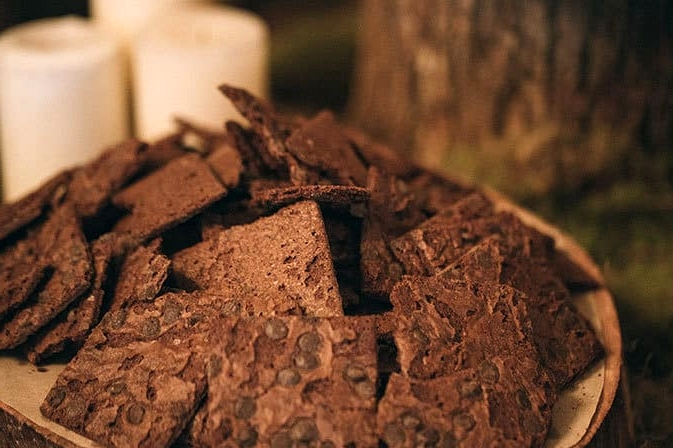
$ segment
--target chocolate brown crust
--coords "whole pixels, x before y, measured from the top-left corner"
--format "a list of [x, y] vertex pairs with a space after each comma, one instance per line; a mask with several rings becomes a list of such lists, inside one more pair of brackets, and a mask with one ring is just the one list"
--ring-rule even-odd
[[72, 170], [67, 170], [57, 174], [48, 180], [48, 181], [26, 196], [12, 203], [8, 203], [0, 205], [0, 247], [5, 239], [5, 238], [41, 217], [51, 204], [55, 202], [64, 195], [67, 190], [72, 174]]
[[82, 295], [78, 302], [68, 309], [41, 331], [29, 340], [26, 357], [32, 364], [39, 364], [53, 355], [61, 352], [68, 348], [77, 349], [83, 344], [91, 329], [99, 320], [105, 292], [103, 287], [107, 279], [109, 268], [114, 258], [115, 236], [111, 234], [107, 234], [92, 243], [91, 248], [94, 272], [93, 281], [91, 287], [87, 293]]
[[290, 314], [326, 317], [342, 315], [343, 311], [338, 285], [329, 251], [329, 245], [321, 213], [316, 202], [305, 201], [283, 208], [272, 216], [261, 218], [250, 224], [223, 229], [217, 236], [177, 253], [173, 257], [173, 275], [179, 287], [224, 293], [240, 299], [248, 311], [255, 315], [274, 314]]
[[79, 216], [87, 218], [95, 216], [110, 200], [111, 196], [119, 190], [139, 172], [143, 165], [143, 154], [148, 145], [135, 139], [131, 139], [109, 149], [102, 153], [97, 159], [74, 172], [67, 195], [67, 200], [73, 203]]
[[297, 202], [308, 200], [314, 201], [324, 206], [343, 210], [350, 211], [354, 214], [363, 214], [363, 210], [369, 197], [369, 193], [367, 189], [361, 187], [334, 185], [308, 185], [304, 186], [293, 186], [282, 188], [274, 188], [260, 189], [252, 192], [252, 205], [257, 205], [272, 208], [279, 208]]
[[0, 329], [0, 349], [14, 348], [26, 341], [28, 337], [47, 324], [89, 288], [93, 270], [89, 249], [81, 229], [73, 207], [67, 203], [55, 209], [39, 233], [39, 246], [50, 257], [50, 263], [54, 270], [42, 289], [36, 292], [34, 301], [16, 312]]
[[215, 295], [193, 294], [166, 294], [149, 303], [139, 303], [128, 309], [121, 309], [108, 313], [87, 340], [86, 344], [61, 374], [40, 408], [44, 415], [61, 424], [107, 446], [167, 446], [177, 438], [195, 411], [205, 392], [206, 386], [205, 361], [201, 355], [209, 345], [214, 323], [218, 318], [229, 316], [232, 311], [230, 299]]
[[121, 233], [127, 233], [141, 240], [149, 239], [178, 224], [187, 220], [224, 196], [227, 191], [215, 177], [206, 163], [197, 154], [188, 154], [172, 161], [131, 185], [113, 196], [113, 203], [119, 207], [129, 210], [130, 214], [118, 221], [112, 230]]
[[0, 254], [0, 283], [4, 286], [0, 291], [0, 323], [6, 314], [11, 312], [28, 300], [29, 296], [48, 273], [49, 263], [40, 255], [40, 251], [37, 245], [37, 239], [32, 236], [25, 240], [21, 240], [3, 250]]
[[333, 446], [376, 446], [375, 427], [376, 356], [375, 337], [371, 320], [348, 317], [317, 319], [294, 317], [261, 317], [225, 320], [222, 324], [221, 340], [210, 355], [208, 372], [209, 395], [189, 430], [189, 443], [195, 446], [284, 446], [302, 442], [311, 446], [326, 444]]
[[161, 239], [156, 239], [145, 246], [141, 245], [128, 253], [121, 265], [117, 278], [113, 296], [109, 308], [115, 310], [131, 305], [136, 302], [149, 302], [157, 296], [168, 276], [171, 264], [171, 260], [160, 252]]

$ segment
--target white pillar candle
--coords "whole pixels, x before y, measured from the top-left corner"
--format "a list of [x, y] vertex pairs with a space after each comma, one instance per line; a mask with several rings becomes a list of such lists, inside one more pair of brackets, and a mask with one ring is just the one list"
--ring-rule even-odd
[[6, 30], [0, 37], [0, 108], [2, 144], [3, 191], [6, 200], [13, 200], [26, 193], [63, 168], [84, 162], [96, 155], [104, 147], [128, 137], [128, 121], [126, 92], [120, 51], [116, 40], [102, 33], [87, 20], [70, 16], [32, 22]]
[[250, 90], [254, 94], [265, 97], [268, 89], [268, 30], [266, 24], [254, 14], [233, 8], [219, 5], [185, 5], [173, 14], [158, 18], [134, 39], [132, 46], [132, 75], [134, 94], [134, 115], [136, 122], [136, 134], [142, 138], [153, 140], [175, 129], [174, 117], [186, 119], [206, 128], [217, 130], [222, 130], [224, 121], [238, 116], [230, 104], [217, 90], [218, 84], [227, 83]]
[[100, 26], [114, 33], [122, 42], [125, 47], [130, 45], [132, 38], [146, 26], [148, 22], [160, 15], [168, 12], [174, 7], [189, 3], [204, 3], [210, 0], [89, 0], [89, 8], [92, 19]]

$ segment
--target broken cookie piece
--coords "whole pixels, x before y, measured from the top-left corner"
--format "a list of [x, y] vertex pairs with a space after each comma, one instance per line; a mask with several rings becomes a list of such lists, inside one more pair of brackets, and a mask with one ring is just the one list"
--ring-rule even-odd
[[94, 273], [91, 287], [87, 293], [82, 295], [78, 302], [51, 323], [30, 340], [27, 355], [28, 360], [34, 364], [39, 364], [53, 355], [61, 352], [67, 348], [78, 348], [84, 341], [88, 335], [91, 328], [97, 323], [100, 316], [102, 304], [105, 292], [104, 288], [107, 278], [110, 265], [114, 257], [114, 250], [116, 242], [114, 234], [106, 234], [92, 243], [91, 248]]
[[293, 446], [303, 444], [310, 446], [375, 446], [376, 344], [371, 319], [349, 317], [318, 319], [295, 317], [261, 317], [249, 319], [229, 319], [223, 321], [220, 342], [211, 352], [208, 374], [208, 396], [188, 432], [189, 443], [196, 446]]
[[227, 190], [216, 178], [206, 163], [197, 154], [188, 154], [170, 162], [116, 194], [113, 198], [114, 205], [129, 210], [130, 214], [118, 221], [112, 231], [128, 233], [139, 240], [151, 238], [176, 225], [185, 221], [225, 195]]
[[321, 212], [315, 202], [305, 201], [283, 208], [272, 216], [261, 218], [250, 224], [223, 229], [218, 235], [173, 255], [173, 275], [178, 286], [190, 290], [211, 291], [230, 295], [239, 299], [256, 315], [289, 314], [329, 317], [343, 315], [343, 309]]
[[142, 245], [136, 248], [127, 255], [122, 264], [117, 277], [116, 284], [109, 309], [115, 310], [137, 302], [143, 302], [152, 300], [157, 296], [168, 275], [170, 267], [170, 260], [160, 252], [161, 239], [155, 239], [146, 246]]
[[89, 288], [93, 271], [89, 249], [73, 207], [66, 203], [53, 210], [45, 225], [40, 229], [38, 246], [47, 253], [53, 272], [41, 290], [32, 292], [37, 297], [25, 307], [19, 309], [0, 326], [0, 349], [14, 348], [22, 343], [53, 319]]
[[153, 447], [170, 445], [189, 422], [205, 392], [206, 386], [205, 353], [211, 345], [210, 339], [214, 322], [235, 312], [229, 299], [214, 295], [192, 294], [166, 294], [149, 303], [140, 303], [133, 307], [110, 312], [94, 330], [83, 347], [60, 375], [41, 406], [41, 412], [49, 418], [106, 446], [124, 447], [131, 446]]
[[394, 372], [391, 376], [384, 396], [379, 403], [377, 417], [377, 433], [389, 448], [410, 448], [420, 446], [483, 447], [487, 446], [510, 447], [539, 447], [543, 445], [551, 420], [551, 410], [546, 403], [549, 397], [516, 367], [520, 361], [511, 357], [496, 356], [473, 368], [465, 369], [446, 376], [425, 380], [410, 379]]

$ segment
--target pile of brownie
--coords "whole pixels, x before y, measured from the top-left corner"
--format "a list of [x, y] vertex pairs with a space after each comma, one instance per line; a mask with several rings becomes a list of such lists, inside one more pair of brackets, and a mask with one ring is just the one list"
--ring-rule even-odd
[[226, 122], [226, 132], [217, 135], [182, 122], [179, 131], [151, 145], [132, 140], [109, 149], [89, 164], [60, 174], [23, 199], [0, 207], [0, 347], [40, 364], [55, 356], [73, 356], [40, 407], [45, 416], [106, 446], [252, 446], [291, 447], [542, 446], [550, 426], [551, 410], [559, 393], [603, 352], [591, 327], [571, 304], [571, 292], [598, 287], [595, 280], [554, 248], [554, 240], [523, 224], [515, 215], [501, 211], [478, 189], [460, 185], [415, 166], [356, 130], [339, 125], [328, 111], [309, 119], [278, 117], [267, 104], [236, 88], [224, 85], [221, 89], [250, 123]]

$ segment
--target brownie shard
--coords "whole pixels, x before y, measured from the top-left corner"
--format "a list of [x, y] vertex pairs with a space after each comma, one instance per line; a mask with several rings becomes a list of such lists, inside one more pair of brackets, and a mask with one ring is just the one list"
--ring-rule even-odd
[[39, 245], [49, 256], [53, 272], [41, 290], [33, 292], [36, 296], [27, 306], [20, 309], [0, 327], [0, 349], [14, 348], [25, 341], [54, 318], [89, 288], [93, 270], [88, 245], [83, 235], [73, 207], [67, 203], [55, 209], [39, 232]]
[[322, 111], [312, 118], [302, 123], [285, 141], [287, 149], [303, 164], [318, 172], [328, 180], [335, 184], [346, 185], [365, 186], [367, 177], [367, 169], [357, 155], [351, 143], [336, 121], [333, 114], [328, 111]]
[[482, 240], [461, 257], [438, 274], [444, 278], [463, 279], [481, 283], [494, 282], [510, 285], [525, 293], [525, 300], [531, 323], [533, 340], [538, 350], [542, 366], [549, 369], [557, 387], [562, 388], [583, 371], [602, 353], [601, 345], [587, 320], [580, 315], [572, 305], [570, 294], [551, 268], [539, 260], [522, 253], [523, 247], [509, 245], [506, 239], [496, 234]]
[[241, 300], [245, 309], [257, 315], [270, 314], [293, 314], [326, 317], [342, 315], [343, 309], [329, 249], [328, 241], [321, 213], [316, 203], [307, 201], [285, 207], [272, 216], [261, 218], [250, 224], [224, 229], [215, 236], [173, 255], [173, 275], [179, 287], [224, 293]]
[[436, 275], [449, 279], [460, 280], [466, 280], [475, 283], [501, 283], [503, 267], [505, 263], [506, 255], [503, 251], [501, 243], [501, 239], [499, 235], [492, 235], [482, 240], [460, 257], [450, 264]]
[[410, 189], [416, 197], [416, 200], [425, 214], [429, 216], [433, 216], [444, 211], [460, 201], [467, 201], [468, 204], [472, 203], [476, 205], [480, 203], [488, 203], [492, 208], [492, 204], [480, 193], [473, 188], [464, 186], [443, 177], [435, 173], [428, 171], [422, 171], [407, 180]]
[[313, 174], [300, 165], [293, 155], [289, 153], [285, 144], [285, 139], [291, 134], [291, 127], [277, 116], [271, 106], [242, 89], [227, 85], [223, 85], [218, 88], [232, 103], [236, 108], [250, 123], [252, 130], [258, 137], [255, 141], [254, 150], [256, 157], [262, 161], [265, 170], [270, 170], [283, 172], [297, 184], [306, 184]]
[[542, 365], [549, 369], [558, 387], [562, 388], [572, 381], [579, 373], [584, 371], [603, 351], [602, 347], [589, 323], [572, 305], [570, 294], [562, 282], [550, 268], [530, 257], [517, 257], [515, 262], [509, 262], [503, 266], [501, 281], [523, 291], [527, 296], [526, 301], [531, 320], [534, 339], [539, 352]]
[[119, 220], [113, 229], [116, 232], [126, 232], [139, 239], [147, 239], [158, 235], [164, 231], [190, 218], [224, 196], [227, 190], [216, 178], [206, 163], [197, 154], [188, 154], [172, 161], [129, 186], [113, 196], [114, 204], [130, 211], [130, 214]]
[[73, 202], [80, 217], [93, 217], [108, 203], [112, 195], [124, 186], [141, 168], [143, 164], [142, 156], [147, 145], [135, 139], [131, 139], [109, 149], [102, 153], [97, 159], [74, 172], [67, 195], [67, 199]]
[[157, 296], [169, 274], [171, 260], [160, 252], [161, 239], [155, 239], [146, 246], [138, 246], [127, 255], [122, 263], [117, 276], [114, 292], [109, 309], [118, 309], [140, 301], [150, 301]]
[[495, 355], [510, 355], [522, 359], [531, 359], [536, 371], [526, 372], [531, 377], [539, 371], [539, 356], [533, 340], [531, 325], [523, 294], [509, 286], [492, 283], [478, 284], [435, 277], [414, 277], [405, 279], [396, 286], [391, 295], [391, 300], [397, 323], [397, 329], [394, 334], [399, 352], [399, 360], [402, 372], [414, 378], [428, 379], [449, 374], [458, 370], [477, 366], [485, 359]]
[[438, 214], [391, 242], [390, 247], [409, 275], [435, 275], [468, 251], [483, 239], [493, 235], [500, 235], [508, 244], [519, 248], [522, 255], [531, 257], [544, 263], [553, 252], [553, 240], [524, 224], [516, 217], [509, 213], [501, 212], [464, 219], [465, 214], [443, 213]]
[[[478, 283], [451, 280], [440, 277], [416, 277], [405, 279], [396, 286], [391, 295], [397, 324], [393, 332], [397, 346], [402, 377], [391, 376], [384, 398], [379, 404], [378, 430], [389, 446], [414, 446], [419, 437], [428, 437], [427, 433], [404, 426], [404, 414], [414, 409], [429, 418], [430, 427], [436, 426], [433, 437], [445, 437], [461, 446], [541, 446], [551, 421], [551, 404], [556, 400], [556, 388], [549, 372], [541, 366], [523, 294], [509, 286], [486, 282]], [[419, 407], [414, 405], [415, 399], [425, 403]]]
[[385, 300], [395, 284], [405, 272], [403, 267], [394, 256], [390, 248], [391, 241], [423, 222], [425, 218], [415, 202], [413, 195], [408, 191], [404, 182], [397, 178], [386, 174], [374, 167], [370, 167], [368, 174], [367, 186], [370, 196], [366, 213], [363, 224], [362, 237], [360, 245], [362, 280], [362, 287], [364, 292], [376, 298]]
[[388, 146], [375, 141], [359, 129], [347, 126], [342, 126], [342, 133], [346, 136], [360, 158], [366, 162], [367, 169], [371, 166], [376, 166], [391, 175], [406, 179], [423, 171], [402, 156], [399, 152]]
[[51, 178], [45, 183], [29, 194], [15, 202], [0, 205], [0, 247], [5, 238], [39, 218], [43, 213], [53, 202], [67, 191], [72, 172], [70, 171], [64, 171], [57, 174]]
[[377, 377], [375, 336], [371, 319], [348, 317], [314, 319], [293, 317], [264, 317], [223, 320], [219, 342], [211, 352], [208, 373], [208, 396], [188, 432], [190, 444], [197, 446], [293, 446], [301, 444], [308, 446], [376, 446], [375, 427], [375, 396]]
[[139, 446], [152, 447], [167, 446], [174, 441], [190, 420], [205, 392], [206, 384], [205, 358], [201, 355], [210, 345], [213, 321], [229, 315], [229, 299], [214, 295], [170, 293], [159, 297], [153, 302], [141, 303], [129, 308], [110, 312], [93, 331], [84, 346], [59, 376], [40, 408], [45, 416], [106, 446]]
[[92, 328], [98, 321], [105, 292], [104, 287], [108, 274], [108, 270], [112, 261], [116, 242], [114, 234], [106, 234], [93, 242], [91, 249], [94, 269], [93, 280], [90, 290], [79, 299], [75, 306], [63, 312], [61, 317], [56, 319], [30, 340], [27, 355], [28, 360], [34, 364], [38, 364], [55, 354], [59, 353], [68, 347], [78, 348], [84, 341]]
[[48, 273], [49, 264], [41, 254], [35, 237], [30, 237], [25, 240], [20, 240], [0, 252], [0, 290], [0, 323], [6, 314], [12, 311], [24, 303], [42, 280]]
[[252, 192], [252, 196], [253, 204], [257, 204], [268, 207], [280, 207], [301, 201], [310, 200], [329, 207], [351, 211], [355, 214], [361, 214], [369, 197], [369, 193], [366, 188], [352, 186], [330, 185], [306, 185], [302, 186], [292, 186], [281, 188], [276, 188], [260, 189]]
[[206, 156], [206, 161], [220, 181], [226, 188], [231, 189], [238, 185], [244, 169], [243, 165], [243, 161], [238, 150], [224, 139], [220, 139], [215, 144], [211, 152]]
[[426, 446], [477, 447], [495, 446], [510, 447], [542, 447], [551, 421], [551, 409], [548, 405], [548, 398], [518, 367], [520, 362], [517, 358], [496, 355], [478, 366], [456, 372], [446, 376], [427, 380], [415, 380], [396, 373], [391, 374], [384, 396], [378, 405], [377, 422], [377, 432], [381, 440], [390, 448]]

